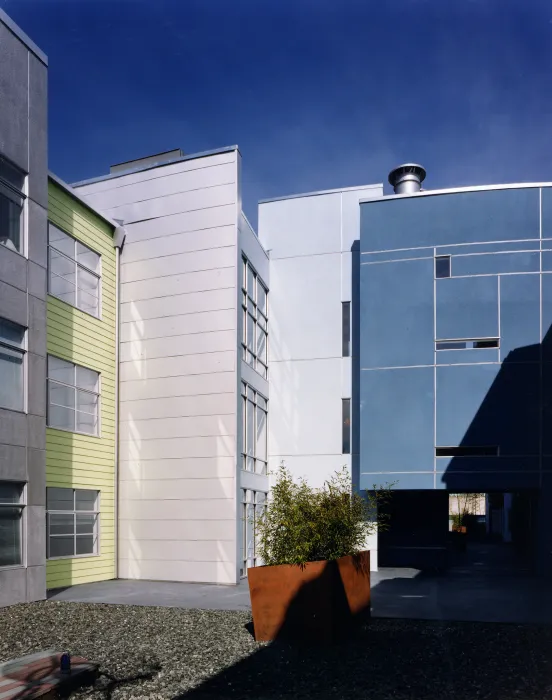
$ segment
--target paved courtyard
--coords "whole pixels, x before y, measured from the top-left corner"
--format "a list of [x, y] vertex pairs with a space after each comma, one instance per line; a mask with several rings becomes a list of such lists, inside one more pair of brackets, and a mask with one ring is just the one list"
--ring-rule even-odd
[[[383, 569], [372, 574], [372, 613], [374, 617], [458, 621], [528, 623], [552, 623], [552, 600], [549, 581], [532, 576], [522, 570], [513, 570], [508, 561], [497, 560], [497, 551], [491, 547], [479, 546], [470, 555], [443, 575], [429, 575], [414, 569]], [[250, 609], [248, 584], [244, 579], [238, 586], [225, 586], [185, 583], [119, 580], [75, 586], [50, 593], [50, 599], [61, 601], [171, 607], [211, 610], [246, 611]]]

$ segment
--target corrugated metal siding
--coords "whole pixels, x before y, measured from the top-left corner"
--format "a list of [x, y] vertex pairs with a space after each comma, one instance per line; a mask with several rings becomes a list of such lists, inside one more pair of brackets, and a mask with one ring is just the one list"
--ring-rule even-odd
[[112, 240], [112, 227], [75, 200], [56, 184], [49, 181], [49, 220], [101, 255], [101, 319], [97, 319], [49, 295], [47, 306], [47, 353], [98, 371], [101, 375], [100, 423], [102, 436], [94, 437], [48, 428], [46, 439], [47, 486], [96, 489], [100, 490], [100, 529], [99, 556], [47, 561], [47, 588], [54, 588], [80, 583], [112, 579], [115, 575], [115, 529], [114, 516], [115, 472], [115, 373], [116, 367], [115, 328], [116, 258]]

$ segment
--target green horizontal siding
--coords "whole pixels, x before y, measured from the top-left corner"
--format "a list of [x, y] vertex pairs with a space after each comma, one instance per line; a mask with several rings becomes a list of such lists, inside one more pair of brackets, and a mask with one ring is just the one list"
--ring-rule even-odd
[[51, 222], [101, 255], [101, 318], [97, 319], [52, 296], [47, 297], [47, 349], [49, 354], [98, 371], [101, 377], [100, 417], [101, 433], [99, 438], [48, 428], [46, 440], [47, 486], [95, 489], [100, 490], [100, 547], [98, 556], [47, 561], [47, 587], [53, 588], [114, 578], [116, 573], [115, 560], [115, 446], [116, 310], [116, 254], [113, 245], [113, 230], [111, 226], [76, 200], [61, 187], [50, 180], [49, 185], [49, 218]]

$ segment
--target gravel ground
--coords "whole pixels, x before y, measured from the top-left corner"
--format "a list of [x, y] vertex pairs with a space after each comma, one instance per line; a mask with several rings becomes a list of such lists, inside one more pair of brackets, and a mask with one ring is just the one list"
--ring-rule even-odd
[[443, 623], [374, 619], [349, 643], [326, 649], [295, 649], [282, 644], [255, 644], [248, 629], [249, 613], [188, 610], [165, 608], [45, 602], [0, 609], [0, 661], [50, 648], [65, 649], [99, 663], [102, 674], [94, 687], [81, 690], [73, 698], [128, 700], [136, 698], [198, 700], [227, 698], [265, 700], [300, 698], [335, 698], [383, 700], [431, 699], [442, 700], [497, 700], [552, 699], [552, 627], [467, 623]]

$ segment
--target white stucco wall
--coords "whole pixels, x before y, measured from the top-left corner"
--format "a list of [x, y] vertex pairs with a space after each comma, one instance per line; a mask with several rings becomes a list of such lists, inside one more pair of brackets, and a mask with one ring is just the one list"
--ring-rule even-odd
[[120, 314], [120, 408], [119, 577], [126, 578], [227, 583], [237, 583], [237, 501], [238, 479], [236, 469], [238, 354], [237, 273], [239, 200], [238, 189], [239, 154], [236, 150], [174, 163], [78, 187], [79, 193], [114, 219], [123, 220], [128, 235], [121, 257]]
[[[270, 403], [269, 428], [269, 469], [275, 470], [282, 460], [294, 475], [306, 477], [314, 486], [322, 486], [332, 473], [344, 466], [351, 470], [357, 455], [342, 455], [342, 399], [352, 397], [352, 358], [342, 358], [342, 302], [353, 301], [352, 271], [353, 259], [352, 246], [359, 238], [359, 200], [383, 195], [382, 185], [364, 187], [297, 197], [261, 203], [259, 207], [259, 239], [270, 256], [270, 308], [269, 367]], [[377, 536], [367, 543], [372, 552], [372, 568], [377, 568]]]

